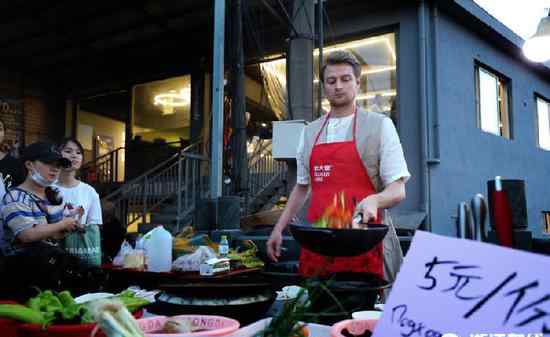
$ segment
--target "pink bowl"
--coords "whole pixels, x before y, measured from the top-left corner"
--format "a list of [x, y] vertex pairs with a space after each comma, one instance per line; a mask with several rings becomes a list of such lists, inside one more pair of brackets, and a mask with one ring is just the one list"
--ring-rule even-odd
[[147, 337], [181, 337], [204, 336], [222, 336], [230, 334], [236, 331], [240, 327], [240, 323], [236, 320], [222, 316], [204, 315], [179, 315], [172, 318], [184, 318], [192, 321], [194, 325], [204, 330], [192, 333], [176, 333], [172, 334], [168, 333], [156, 333], [163, 328], [168, 317], [164, 316], [157, 316], [138, 320], [138, 324]]
[[359, 320], [353, 319], [348, 319], [350, 320], [345, 320], [337, 323], [332, 326], [331, 331], [331, 337], [346, 337], [341, 333], [345, 328], [349, 332], [354, 335], [360, 335], [364, 333], [367, 329], [373, 332], [375, 327], [378, 320], [376, 319]]

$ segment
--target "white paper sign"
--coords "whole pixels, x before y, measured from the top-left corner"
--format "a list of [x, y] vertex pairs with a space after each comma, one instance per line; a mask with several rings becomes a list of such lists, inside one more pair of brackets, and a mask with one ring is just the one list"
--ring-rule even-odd
[[537, 337], [550, 336], [550, 257], [468, 240], [445, 237], [425, 232], [417, 231], [403, 265], [399, 273], [390, 296], [384, 307], [384, 313], [375, 330], [373, 337]]

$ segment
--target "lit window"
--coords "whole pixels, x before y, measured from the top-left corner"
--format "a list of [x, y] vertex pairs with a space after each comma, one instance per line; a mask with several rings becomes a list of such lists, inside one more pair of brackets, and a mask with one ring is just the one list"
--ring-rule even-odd
[[537, 112], [538, 122], [538, 143], [539, 147], [546, 150], [550, 150], [550, 102], [540, 97], [536, 97]]
[[191, 96], [191, 75], [186, 75], [136, 85], [133, 87], [132, 102], [133, 126], [132, 124], [133, 136], [139, 136], [142, 140], [152, 142], [157, 141], [172, 143], [179, 147], [179, 140], [189, 133], [190, 108]]
[[[357, 102], [359, 106], [368, 111], [378, 112], [383, 113], [393, 118], [396, 118], [397, 80], [397, 59], [395, 41], [395, 33], [389, 33], [343, 43], [324, 46], [324, 58], [333, 51], [338, 50], [347, 50], [354, 54], [361, 65], [362, 70], [360, 80], [360, 86], [357, 98]], [[318, 67], [318, 59], [319, 51], [315, 48], [314, 55], [315, 83], [314, 102], [317, 102], [317, 86], [319, 82]], [[324, 99], [322, 104], [325, 111], [330, 109], [328, 101]]]
[[483, 131], [510, 139], [511, 139], [508, 92], [508, 81], [502, 77], [480, 66], [476, 66], [476, 91], [477, 105], [478, 125]]
[[[388, 33], [342, 43], [325, 45], [324, 50], [324, 58], [331, 52], [337, 50], [347, 50], [354, 54], [361, 65], [360, 89], [356, 98], [358, 105], [368, 111], [373, 111], [383, 113], [395, 119], [397, 110], [397, 61], [395, 37], [395, 33]], [[286, 88], [286, 58], [277, 58], [273, 60], [260, 63], [258, 71], [256, 65], [247, 67], [247, 77], [257, 83], [250, 82], [247, 86], [247, 98], [260, 104], [269, 103], [269, 109], [274, 111], [276, 117], [282, 119], [286, 116], [287, 95]], [[317, 101], [319, 80], [318, 69], [319, 49], [314, 49], [314, 78], [313, 95], [315, 106]], [[329, 102], [325, 98], [322, 102], [324, 112], [330, 110]], [[255, 90], [254, 87], [261, 85], [263, 90]], [[256, 74], [261, 73], [261, 77]]]

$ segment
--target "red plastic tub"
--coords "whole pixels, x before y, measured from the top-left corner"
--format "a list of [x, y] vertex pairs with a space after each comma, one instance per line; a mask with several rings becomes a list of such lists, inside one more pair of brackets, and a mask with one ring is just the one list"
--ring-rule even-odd
[[[18, 321], [10, 319], [0, 318], [0, 331], [2, 336], [5, 337], [18, 337], [17, 330], [17, 329], [20, 324]], [[0, 304], [17, 304], [17, 302], [11, 301], [0, 301]]]
[[7, 337], [18, 337], [18, 328], [19, 322], [9, 319], [1, 319], [0, 317], [0, 330], [2, 334], [2, 336]]
[[[19, 324], [17, 337], [89, 337], [97, 324], [93, 323], [91, 324], [53, 325], [51, 325], [44, 329], [38, 324]], [[132, 315], [136, 318], [141, 318], [143, 315], [143, 311], [139, 310]], [[98, 337], [105, 337], [102, 331], [99, 329], [95, 336]]]

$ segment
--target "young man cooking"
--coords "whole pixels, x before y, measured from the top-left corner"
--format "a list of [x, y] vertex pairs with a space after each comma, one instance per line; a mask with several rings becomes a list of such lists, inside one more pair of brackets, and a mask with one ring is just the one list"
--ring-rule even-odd
[[[354, 213], [363, 213], [363, 222], [376, 221], [380, 218], [381, 210], [393, 207], [405, 198], [405, 184], [410, 176], [404, 157], [400, 141], [391, 119], [379, 113], [367, 112], [358, 107], [356, 101], [360, 83], [361, 67], [352, 53], [345, 51], [336, 51], [327, 56], [321, 75], [325, 95], [330, 104], [330, 112], [309, 124], [304, 130], [298, 149], [297, 162], [297, 183], [293, 189], [283, 213], [275, 226], [267, 243], [268, 256], [276, 262], [281, 254], [282, 232], [302, 206], [311, 188], [311, 201], [307, 216], [309, 223], [320, 219], [326, 207], [333, 202], [335, 194], [344, 192], [347, 205], [356, 205]], [[355, 257], [350, 257], [329, 259], [302, 248], [300, 257], [299, 272], [305, 277], [339, 272], [355, 272], [374, 273], [392, 282], [402, 257], [395, 230], [392, 226], [383, 242], [369, 252]]]

